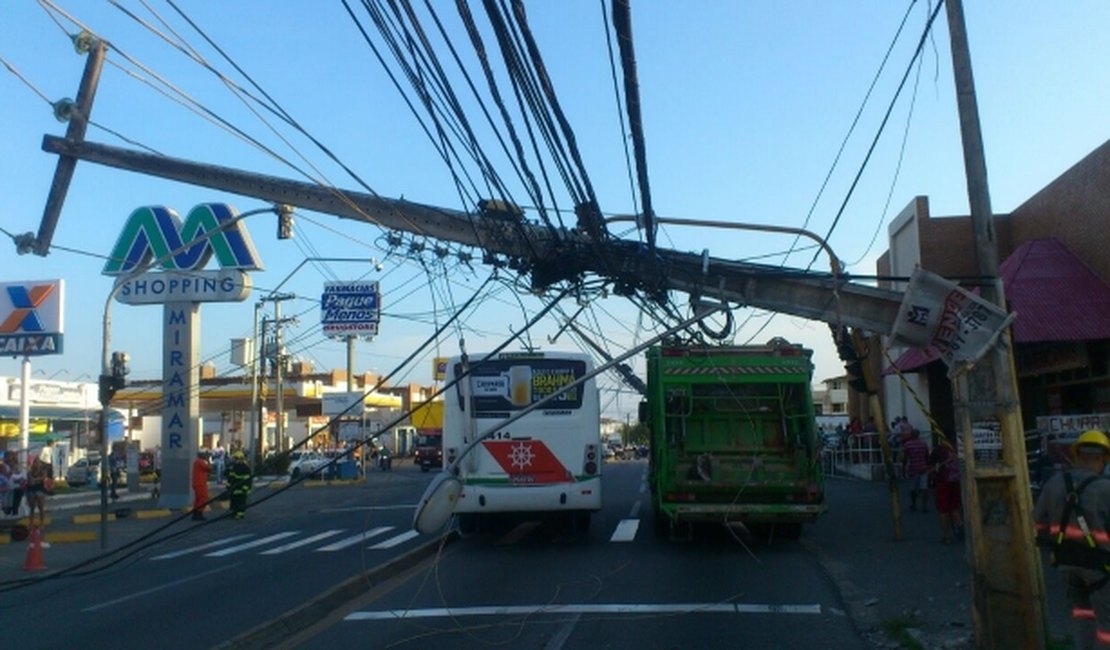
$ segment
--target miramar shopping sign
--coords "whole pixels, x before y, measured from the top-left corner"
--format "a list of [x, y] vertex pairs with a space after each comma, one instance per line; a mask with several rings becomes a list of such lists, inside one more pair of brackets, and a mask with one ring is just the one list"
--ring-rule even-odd
[[[204, 203], [192, 208], [184, 221], [171, 209], [159, 205], [137, 208], [129, 217], [103, 269], [103, 274], [121, 277], [117, 300], [127, 304], [153, 304], [179, 301], [192, 302], [236, 302], [245, 300], [249, 296], [251, 285], [246, 271], [263, 269], [248, 231], [237, 222], [235, 209], [223, 203]], [[141, 269], [152, 264], [163, 272], [135, 277]], [[209, 271], [202, 270], [214, 256], [220, 269]]]
[[[200, 303], [243, 301], [250, 295], [251, 283], [246, 271], [261, 270], [262, 266], [250, 237], [233, 208], [223, 203], [204, 203], [193, 208], [182, 221], [172, 209], [159, 206], [137, 208], [129, 217], [103, 270], [104, 275], [116, 276], [116, 298], [125, 305], [163, 304], [162, 463], [163, 468], [160, 505], [171, 508], [184, 507], [190, 502], [190, 469], [200, 435], [199, 405]], [[205, 266], [214, 258], [220, 269], [204, 270]]]
[[63, 340], [63, 314], [64, 282], [60, 279], [52, 280], [5, 283], [0, 283], [0, 354], [15, 356], [37, 356], [61, 353]]

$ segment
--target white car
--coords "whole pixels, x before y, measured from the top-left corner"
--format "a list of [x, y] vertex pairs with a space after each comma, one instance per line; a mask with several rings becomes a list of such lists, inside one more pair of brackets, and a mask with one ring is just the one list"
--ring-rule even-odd
[[82, 485], [90, 483], [98, 483], [100, 475], [100, 465], [96, 462], [91, 462], [86, 458], [81, 458], [71, 464], [67, 470], [66, 475], [66, 482], [70, 485]]
[[315, 451], [297, 450], [290, 453], [289, 475], [294, 479], [298, 478], [302, 475], [312, 475], [318, 473], [319, 469], [328, 462], [327, 458]]

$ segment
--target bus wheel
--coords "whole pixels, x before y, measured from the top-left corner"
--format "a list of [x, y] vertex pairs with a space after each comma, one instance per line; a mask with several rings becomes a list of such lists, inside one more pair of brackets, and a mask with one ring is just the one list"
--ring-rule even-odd
[[587, 511], [588, 512], [578, 512], [573, 514], [572, 523], [573, 529], [577, 532], [587, 532], [589, 529], [591, 521], [591, 513]]
[[478, 515], [474, 513], [457, 514], [458, 520], [458, 528], [461, 535], [472, 535], [477, 533], [479, 529]]

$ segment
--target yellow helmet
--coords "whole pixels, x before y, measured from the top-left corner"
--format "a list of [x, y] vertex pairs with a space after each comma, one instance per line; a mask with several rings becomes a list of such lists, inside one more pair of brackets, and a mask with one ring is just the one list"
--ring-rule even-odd
[[[232, 454], [232, 458], [237, 460], [241, 460], [245, 459], [245, 455], [242, 451], [238, 450]], [[1110, 443], [1108, 443], [1108, 446], [1110, 446]]]
[[1071, 449], [1073, 456], [1081, 445], [1094, 445], [1102, 448], [1105, 454], [1110, 455], [1110, 439], [1104, 432], [1092, 429], [1082, 433], [1076, 441], [1072, 444]]

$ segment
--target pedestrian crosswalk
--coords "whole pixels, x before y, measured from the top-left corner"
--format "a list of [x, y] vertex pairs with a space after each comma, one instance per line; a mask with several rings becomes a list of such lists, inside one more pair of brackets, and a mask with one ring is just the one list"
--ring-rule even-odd
[[[151, 556], [151, 561], [163, 561], [189, 556], [209, 558], [222, 558], [245, 554], [254, 554], [272, 557], [296, 551], [319, 553], [332, 553], [359, 546], [370, 551], [386, 551], [416, 540], [421, 535], [413, 529], [384, 525], [359, 531], [339, 528], [314, 531], [292, 530], [236, 534]], [[498, 546], [517, 544], [529, 537], [542, 534], [540, 521], [523, 521], [508, 529], [500, 531], [490, 539], [491, 543]], [[640, 528], [638, 517], [620, 519], [612, 534], [607, 538], [609, 542], [626, 543], [634, 541]], [[558, 535], [553, 541], [574, 539], [577, 534], [571, 529]]]
[[[331, 529], [314, 533], [304, 533], [298, 530], [276, 532], [260, 537], [253, 534], [234, 535], [161, 554], [151, 557], [152, 561], [168, 560], [190, 555], [195, 555], [211, 558], [220, 558], [242, 553], [256, 552], [260, 555], [273, 556], [308, 547], [318, 543], [331, 542], [312, 550], [316, 552], [335, 552], [385, 535], [396, 530], [394, 526], [381, 526], [347, 536], [335, 541], [329, 541], [347, 531], [340, 529]], [[404, 530], [366, 547], [370, 550], [383, 550], [390, 549], [416, 538], [419, 534], [412, 530]], [[297, 537], [303, 534], [308, 536]]]

